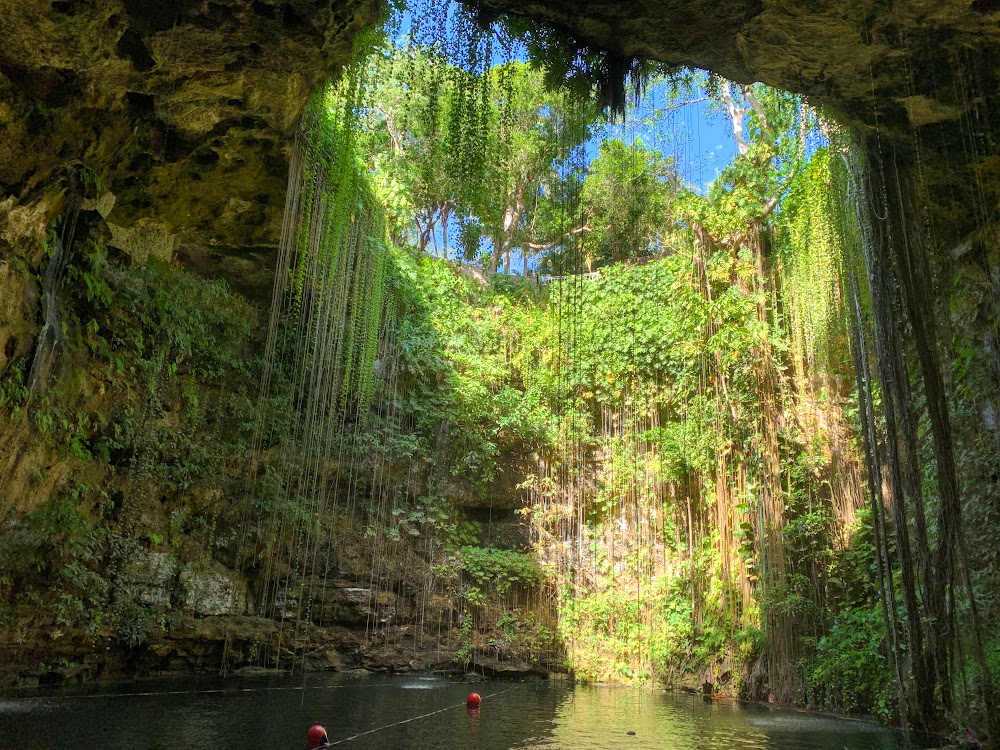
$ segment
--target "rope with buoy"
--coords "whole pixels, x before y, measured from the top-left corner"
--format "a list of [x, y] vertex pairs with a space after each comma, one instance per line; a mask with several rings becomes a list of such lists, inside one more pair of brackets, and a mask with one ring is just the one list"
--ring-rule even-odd
[[[455, 704], [418, 716], [409, 718], [378, 727], [332, 742], [328, 743], [327, 747], [330, 747], [348, 742], [364, 736], [372, 734], [397, 726], [413, 722], [452, 710], [459, 707], [467, 706], [471, 708], [478, 708], [480, 702], [468, 700], [461, 703]], [[510, 688], [485, 696], [482, 700], [492, 698], [504, 694], [521, 686], [517, 685]], [[473, 694], [478, 698], [478, 694]]]

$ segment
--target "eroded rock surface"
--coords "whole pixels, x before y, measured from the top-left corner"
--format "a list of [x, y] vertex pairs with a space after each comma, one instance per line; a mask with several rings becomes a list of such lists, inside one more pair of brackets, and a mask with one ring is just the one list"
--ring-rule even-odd
[[875, 127], [878, 116], [882, 127], [903, 129], [957, 119], [969, 105], [951, 85], [959, 83], [958, 74], [978, 75], [989, 71], [968, 67], [995, 54], [1000, 37], [1000, 8], [988, 2], [909, 0], [896, 3], [788, 0], [651, 0], [633, 3], [602, 0], [480, 0], [479, 6], [489, 11], [510, 12], [550, 24], [583, 43], [621, 55], [709, 69], [741, 83], [761, 82], [808, 96], [815, 105], [829, 108], [851, 124]]
[[291, 130], [310, 92], [350, 59], [355, 33], [375, 20], [374, 0], [348, 0], [331, 3], [312, 0], [100, 0], [3, 0], [0, 4], [0, 164], [0, 244], [16, 243], [33, 234], [12, 225], [28, 223], [36, 234], [58, 208], [60, 191], [71, 183], [100, 182], [118, 198], [107, 220], [129, 231], [136, 227], [197, 237], [207, 243], [235, 247], [274, 245], [282, 209]]
[[[355, 34], [376, 19], [375, 0], [182, 0], [178, 2], [125, 0], [1, 0], [0, 9], [0, 183], [0, 245], [21, 242], [27, 225], [37, 234], [58, 208], [60, 190], [70, 183], [98, 179], [118, 198], [107, 220], [125, 230], [161, 231], [251, 257], [276, 243], [292, 128], [310, 91], [349, 59]], [[510, 12], [552, 24], [579, 41], [623, 55], [705, 67], [742, 82], [759, 81], [802, 93], [846, 122], [909, 148], [923, 146], [927, 174], [937, 189], [955, 191], [956, 199], [940, 199], [941, 212], [964, 226], [971, 221], [961, 184], [972, 177], [992, 185], [996, 165], [983, 148], [993, 135], [984, 94], [993, 90], [1000, 29], [1000, 9], [990, 2], [910, 0], [892, 4], [839, 1], [653, 0], [637, 3], [590, 0], [480, 0], [484, 12]], [[212, 273], [212, 262], [188, 247], [187, 260]], [[983, 141], [972, 144], [964, 133], [974, 119]]]
[[218, 564], [205, 568], [192, 564], [184, 568], [179, 574], [179, 583], [181, 591], [180, 604], [185, 611], [201, 616], [240, 615], [247, 613], [248, 609], [247, 583], [236, 573]]
[[117, 584], [119, 590], [118, 596], [135, 601], [140, 604], [166, 606], [170, 604], [178, 576], [179, 566], [176, 558], [172, 553], [158, 552], [145, 552], [132, 559], [119, 576]]

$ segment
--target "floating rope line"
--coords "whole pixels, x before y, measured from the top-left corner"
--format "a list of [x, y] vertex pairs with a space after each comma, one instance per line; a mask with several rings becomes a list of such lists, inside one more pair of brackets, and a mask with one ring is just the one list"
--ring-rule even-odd
[[[328, 747], [345, 743], [361, 737], [382, 731], [386, 729], [420, 720], [435, 715], [460, 707], [466, 706], [466, 702], [464, 701], [431, 712], [392, 723], [372, 729], [329, 743]], [[485, 696], [483, 700], [501, 695], [515, 689], [521, 685], [519, 685]]]
[[[167, 691], [152, 691], [121, 693], [104, 693], [77, 695], [37, 696], [21, 699], [26, 701], [93, 699], [106, 698], [147, 697], [174, 696], [183, 695], [239, 694], [265, 692], [281, 692], [327, 690], [350, 688], [370, 688], [393, 687], [407, 688], [395, 682], [364, 685], [317, 685], [278, 686], [247, 688], [226, 688], [199, 690]], [[449, 685], [468, 684], [460, 681], [451, 681], [439, 684], [443, 687]]]

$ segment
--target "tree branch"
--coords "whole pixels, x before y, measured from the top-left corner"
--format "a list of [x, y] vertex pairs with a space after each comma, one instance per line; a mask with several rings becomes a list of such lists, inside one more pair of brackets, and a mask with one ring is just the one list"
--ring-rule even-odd
[[745, 154], [748, 150], [748, 144], [744, 136], [743, 129], [743, 118], [746, 112], [746, 108], [737, 106], [734, 99], [730, 83], [725, 80], [721, 89], [723, 102], [729, 114], [733, 129], [733, 133], [734, 139], [737, 145], [739, 154]]
[[773, 145], [776, 140], [776, 136], [767, 118], [763, 105], [753, 92], [751, 86], [743, 86], [743, 93], [745, 98], [752, 108], [759, 121], [762, 134], [769, 144]]
[[384, 118], [388, 134], [390, 135], [394, 153], [401, 153], [403, 149], [401, 136], [395, 126], [389, 113], [377, 106], [373, 106], [373, 110], [379, 114]]
[[536, 243], [526, 242], [522, 245], [529, 249], [537, 252], [550, 250], [563, 242], [566, 238], [591, 231], [591, 229], [587, 224], [565, 232], [556, 239], [547, 243]]

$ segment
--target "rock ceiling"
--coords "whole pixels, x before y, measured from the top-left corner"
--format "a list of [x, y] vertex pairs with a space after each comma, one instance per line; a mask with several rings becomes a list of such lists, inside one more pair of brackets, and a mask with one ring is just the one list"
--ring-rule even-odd
[[[51, 218], [61, 188], [94, 173], [117, 197], [107, 219], [118, 226], [159, 228], [232, 253], [247, 252], [276, 243], [293, 125], [310, 91], [349, 60], [355, 34], [377, 18], [376, 0], [0, 0], [0, 250], [18, 243], [18, 226]], [[708, 68], [740, 82], [760, 81], [799, 92], [842, 121], [910, 151], [923, 148], [934, 182], [951, 190], [970, 174], [993, 184], [992, 99], [982, 93], [994, 91], [1000, 0], [907, 0], [893, 3], [850, 0], [644, 0], [636, 3], [601, 0], [482, 0], [482, 9], [523, 15], [551, 24], [585, 43], [622, 54]], [[973, 119], [980, 129], [970, 137]]]

